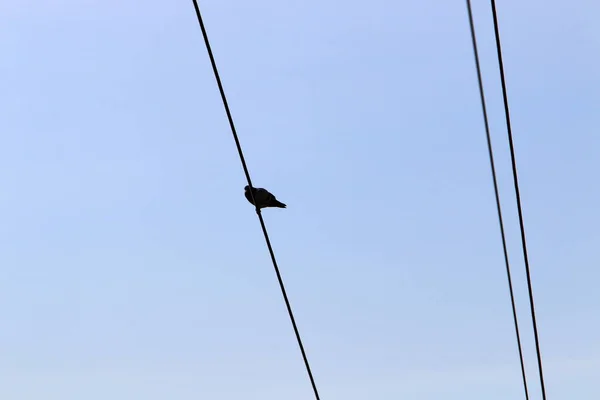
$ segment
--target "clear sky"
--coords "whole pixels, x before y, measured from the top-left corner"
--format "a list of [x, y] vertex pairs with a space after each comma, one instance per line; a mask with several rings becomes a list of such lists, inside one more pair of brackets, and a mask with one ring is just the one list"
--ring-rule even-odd
[[[0, 9], [0, 398], [10, 400], [311, 399], [311, 389], [253, 208], [243, 197], [245, 180], [206, 53], [191, 1], [73, 0], [3, 0]], [[289, 208], [263, 212], [322, 399], [524, 400], [464, 1], [207, 0], [200, 3], [255, 186], [270, 188]], [[600, 371], [599, 222], [600, 29], [597, 23], [600, 6], [594, 1], [512, 1], [498, 3], [537, 312], [549, 400], [598, 400]], [[533, 400], [540, 396], [505, 132], [489, 1], [474, 3], [517, 296]]]

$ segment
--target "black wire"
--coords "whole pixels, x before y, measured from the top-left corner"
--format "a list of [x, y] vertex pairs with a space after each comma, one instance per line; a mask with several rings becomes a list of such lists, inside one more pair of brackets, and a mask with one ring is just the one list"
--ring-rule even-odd
[[[263, 218], [259, 208], [256, 206], [256, 212], [258, 216], [273, 265], [294, 331], [304, 362], [314, 393], [316, 399], [320, 400], [319, 394], [314, 379], [310, 366], [292, 310], [285, 288], [277, 263]], [[206, 47], [211, 63], [215, 77], [229, 122], [248, 184], [252, 189], [253, 187], [241, 146], [229, 107], [209, 41], [207, 33], [199, 7], [197, 0], [193, 0], [195, 11], [203, 36]], [[253, 190], [249, 190], [254, 204], [258, 204], [254, 200]]]
[[497, 15], [495, 0], [491, 0], [491, 5], [493, 17], [495, 37], [503, 97], [505, 114], [512, 167], [514, 187], [517, 205], [522, 246], [523, 255], [526, 272], [527, 283], [535, 342], [540, 382], [543, 400], [546, 400], [546, 396], [541, 353], [538, 334], [534, 302], [527, 247], [519, 186], [514, 146], [511, 125], [510, 115], [503, 62], [498, 20]]
[[471, 0], [466, 0], [472, 41], [478, 81], [480, 97], [486, 134], [489, 157], [495, 195], [499, 225], [501, 234], [504, 257], [514, 323], [519, 355], [524, 389], [526, 400], [529, 400], [529, 395], [523, 354], [518, 321], [509, 260], [500, 199], [491, 138], [484, 91], [475, 30], [472, 13]]

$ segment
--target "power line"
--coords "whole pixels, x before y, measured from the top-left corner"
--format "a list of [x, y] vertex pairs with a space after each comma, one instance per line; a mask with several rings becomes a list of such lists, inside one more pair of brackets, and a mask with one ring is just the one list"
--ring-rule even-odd
[[[256, 212], [258, 216], [264, 236], [271, 258], [273, 265], [286, 306], [305, 365], [316, 400], [320, 400], [319, 394], [314, 379], [306, 353], [300, 335], [284, 285], [269, 237], [260, 209], [256, 206]], [[197, 0], [193, 0], [195, 11], [203, 36], [214, 74], [221, 96], [230, 126], [249, 187], [253, 187], [241, 146], [221, 81], [203, 20]], [[250, 191], [254, 205], [258, 203], [254, 201], [253, 191]]]
[[491, 4], [494, 26], [494, 30], [501, 82], [507, 131], [511, 158], [514, 186], [518, 212], [522, 248], [527, 280], [529, 299], [533, 328], [541, 389], [543, 400], [546, 400], [546, 395], [541, 354], [536, 318], [533, 293], [527, 247], [519, 186], [514, 146], [507, 93], [501, 46], [498, 20], [495, 0], [491, 0]]
[[523, 354], [515, 300], [509, 259], [502, 212], [496, 172], [491, 138], [486, 104], [479, 58], [475, 29], [473, 20], [472, 9], [470, 0], [466, 0], [473, 48], [477, 74], [481, 104], [485, 128], [490, 163], [496, 202], [499, 225], [501, 234], [503, 251], [513, 316], [515, 330], [520, 361], [523, 384], [526, 400], [529, 400], [529, 395]]

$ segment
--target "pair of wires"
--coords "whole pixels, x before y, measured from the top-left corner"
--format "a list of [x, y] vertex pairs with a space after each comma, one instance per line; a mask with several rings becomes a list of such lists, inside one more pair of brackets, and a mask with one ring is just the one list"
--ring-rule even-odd
[[[512, 172], [518, 215], [522, 252], [525, 268], [531, 316], [535, 342], [537, 363], [542, 396], [542, 400], [546, 400], [546, 395], [541, 354], [536, 317], [530, 270], [520, 192], [510, 114], [499, 29], [499, 25], [495, 0], [491, 0], [491, 6], [493, 19], [495, 40], [503, 98], [504, 112], [510, 151]], [[529, 400], [529, 392], [526, 375], [524, 359], [518, 321], [509, 259], [498, 185], [486, 103], [477, 43], [472, 11], [471, 0], [466, 0], [474, 55], [476, 67], [480, 97], [485, 128], [490, 163], [500, 229], [512, 310], [521, 368], [524, 389], [526, 400]]]

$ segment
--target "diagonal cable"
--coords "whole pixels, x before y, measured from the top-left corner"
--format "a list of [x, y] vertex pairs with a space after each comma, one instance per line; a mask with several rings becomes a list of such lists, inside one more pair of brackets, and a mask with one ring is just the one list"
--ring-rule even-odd
[[490, 163], [494, 189], [495, 195], [498, 218], [502, 242], [507, 277], [516, 336], [520, 361], [521, 370], [525, 395], [526, 400], [529, 400], [529, 394], [525, 369], [525, 366], [519, 327], [510, 266], [502, 212], [494, 158], [490, 130], [484, 91], [477, 43], [471, 4], [471, 0], [466, 0], [473, 48], [477, 74], [481, 104], [485, 128]]
[[540, 347], [539, 340], [531, 278], [526, 239], [523, 214], [522, 210], [516, 161], [510, 116], [505, 77], [501, 46], [498, 20], [495, 0], [491, 0], [491, 4], [494, 26], [494, 30], [501, 82], [507, 131], [511, 158], [514, 185], [518, 214], [523, 256], [524, 260], [528, 290], [531, 315], [534, 334], [539, 376], [543, 400], [546, 400], [546, 395], [543, 371], [541, 351]]
[[[195, 11], [203, 36], [214, 74], [235, 142], [248, 184], [251, 188], [253, 187], [241, 146], [229, 107], [216, 64], [210, 44], [207, 33], [197, 0], [193, 0]], [[306, 353], [300, 335], [284, 285], [268, 234], [260, 209], [256, 206], [256, 212], [258, 216], [265, 239], [279, 284], [287, 309], [295, 334], [304, 362], [312, 387], [316, 400], [320, 400], [319, 394], [314, 379]], [[250, 190], [251, 196], [254, 204], [258, 204], [254, 200], [254, 195], [252, 190]]]

